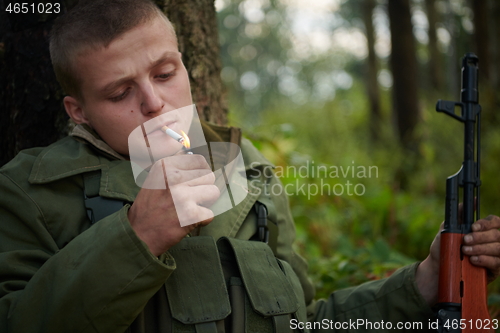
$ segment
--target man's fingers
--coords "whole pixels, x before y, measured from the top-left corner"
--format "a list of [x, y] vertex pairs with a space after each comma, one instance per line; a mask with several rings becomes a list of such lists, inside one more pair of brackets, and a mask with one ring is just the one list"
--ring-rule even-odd
[[489, 256], [500, 257], [500, 243], [489, 243], [487, 244], [481, 244], [472, 246], [466, 245], [462, 247], [462, 249], [463, 253], [469, 256], [473, 256], [484, 255]]
[[464, 245], [462, 248], [462, 252], [469, 257], [472, 264], [487, 268], [490, 280], [499, 275], [500, 273], [500, 231], [498, 230], [500, 227], [500, 218], [497, 216], [491, 215], [483, 219], [476, 221], [472, 226], [473, 232], [464, 236]]
[[182, 170], [205, 169], [211, 170], [209, 165], [206, 160], [202, 155], [194, 154], [192, 155], [180, 155], [170, 156], [162, 159], [167, 166], [167, 171], [169, 167], [170, 168], [176, 168]]
[[483, 255], [479, 255], [477, 256], [471, 256], [470, 259], [471, 263], [477, 266], [485, 267], [487, 269], [496, 276], [497, 276], [500, 270], [500, 258], [491, 256]]
[[215, 181], [215, 177], [211, 174], [212, 172], [205, 159], [199, 155], [185, 155], [183, 156], [173, 156], [162, 159], [153, 165], [142, 187], [150, 189], [165, 189], [166, 185], [169, 187], [189, 181], [196, 180], [191, 185], [211, 184]]
[[186, 214], [190, 215], [192, 210], [196, 210], [197, 206], [209, 207], [220, 197], [220, 191], [216, 185], [187, 186], [183, 185], [171, 187], [171, 194], [178, 214]]
[[219, 197], [220, 195], [220, 191], [217, 186], [213, 185], [204, 185], [200, 186], [197, 186], [194, 194], [193, 199], [198, 205], [206, 207], [210, 207]]
[[494, 215], [490, 215], [485, 218], [481, 219], [477, 221], [472, 225], [473, 231], [484, 231], [492, 229], [499, 229], [500, 227], [500, 218]]
[[487, 229], [483, 226], [481, 230], [485, 230], [487, 231], [482, 231], [474, 232], [465, 236], [464, 237], [464, 243], [467, 245], [483, 244], [490, 243], [500, 243], [500, 232], [497, 228], [491, 229]]
[[187, 226], [197, 224], [205, 225], [212, 221], [214, 217], [214, 213], [209, 209], [201, 206], [195, 205], [190, 205], [190, 208], [184, 207], [187, 209], [179, 210], [178, 213], [178, 218], [181, 226]]
[[200, 226], [205, 226], [209, 224], [213, 219], [214, 218], [213, 213], [212, 211], [212, 216], [200, 222], [199, 223]]
[[201, 224], [202, 226], [206, 225], [214, 219], [214, 212], [208, 208], [219, 198], [220, 192], [216, 185], [202, 185], [193, 187], [185, 186], [180, 186], [184, 189], [179, 190], [180, 194], [177, 198], [174, 190], [173, 197], [180, 224], [185, 226], [197, 223]]
[[213, 184], [215, 181], [215, 175], [211, 170], [207, 169], [186, 170], [182, 170], [174, 169], [176, 170], [171, 170], [166, 173], [167, 182], [170, 187], [179, 184], [185, 183], [190, 186], [205, 185]]
[[186, 185], [191, 186], [214, 185], [216, 178], [214, 173], [210, 171], [206, 172], [202, 171], [198, 177], [192, 177], [190, 180], [186, 181]]

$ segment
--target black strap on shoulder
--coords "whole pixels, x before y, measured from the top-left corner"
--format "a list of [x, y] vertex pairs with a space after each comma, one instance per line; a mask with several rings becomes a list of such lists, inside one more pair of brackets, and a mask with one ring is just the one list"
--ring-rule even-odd
[[257, 238], [258, 240], [267, 244], [269, 243], [269, 236], [268, 219], [267, 221], [268, 214], [267, 207], [263, 204], [257, 201], [254, 205], [255, 212], [257, 217]]
[[88, 217], [92, 224], [119, 210], [124, 206], [125, 202], [121, 201], [121, 200], [105, 198], [99, 195], [101, 172], [100, 170], [93, 171], [83, 174], [84, 186], [84, 201]]
[[254, 209], [256, 214], [257, 220], [257, 227], [256, 240], [263, 242], [269, 245], [274, 253], [276, 254], [277, 243], [278, 231], [277, 225], [271, 221], [271, 223], [268, 219], [268, 212], [267, 208], [262, 202], [256, 201], [254, 205]]

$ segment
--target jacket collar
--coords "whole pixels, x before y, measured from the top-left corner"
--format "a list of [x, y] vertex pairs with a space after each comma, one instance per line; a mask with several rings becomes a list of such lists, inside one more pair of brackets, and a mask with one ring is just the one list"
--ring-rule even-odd
[[34, 162], [28, 181], [32, 184], [45, 184], [63, 179], [69, 177], [97, 170], [101, 170], [101, 176], [99, 194], [104, 197], [113, 198], [129, 201], [133, 201], [139, 189], [134, 180], [130, 164], [127, 160], [113, 150], [93, 132], [89, 129], [78, 124], [69, 136], [43, 149]]
[[112, 149], [107, 143], [103, 141], [95, 131], [86, 124], [77, 124], [73, 129], [70, 134], [70, 135], [78, 140], [82, 140], [92, 145], [96, 149], [105, 154], [115, 159], [122, 160], [126, 159], [121, 155]]

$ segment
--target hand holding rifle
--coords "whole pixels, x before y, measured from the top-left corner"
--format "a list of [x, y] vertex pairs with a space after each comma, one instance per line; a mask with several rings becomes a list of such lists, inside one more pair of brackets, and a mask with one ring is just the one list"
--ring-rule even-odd
[[[436, 305], [438, 311], [439, 327], [438, 332], [462, 332], [493, 331], [494, 326], [487, 310], [486, 284], [500, 276], [500, 218], [492, 215], [479, 219], [480, 154], [480, 107], [478, 103], [477, 78], [478, 62], [476, 55], [468, 53], [463, 60], [461, 102], [438, 101], [436, 109], [464, 123], [464, 161], [461, 169], [454, 175], [447, 179], [445, 220], [431, 247], [429, 256], [418, 266], [416, 277], [417, 286], [430, 306]], [[462, 109], [461, 115], [455, 114], [454, 110], [457, 105]], [[459, 187], [462, 187], [462, 199], [459, 198]]]
[[[491, 215], [475, 222], [472, 226], [472, 232], [464, 236], [464, 245], [462, 248], [462, 253], [470, 257], [471, 263], [477, 266], [484, 267], [487, 271], [488, 284], [500, 276], [500, 217]], [[444, 221], [430, 248], [430, 252], [428, 256], [419, 266], [416, 279], [420, 291], [430, 306], [433, 306], [437, 300], [438, 281], [440, 258], [440, 252], [441, 232], [444, 226]]]

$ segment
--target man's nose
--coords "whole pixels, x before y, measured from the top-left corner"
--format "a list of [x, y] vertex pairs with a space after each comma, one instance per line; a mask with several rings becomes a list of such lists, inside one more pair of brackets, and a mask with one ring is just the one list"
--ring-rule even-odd
[[163, 101], [159, 95], [159, 93], [151, 83], [143, 85], [142, 89], [141, 112], [145, 115], [156, 113], [161, 111], [164, 105]]

